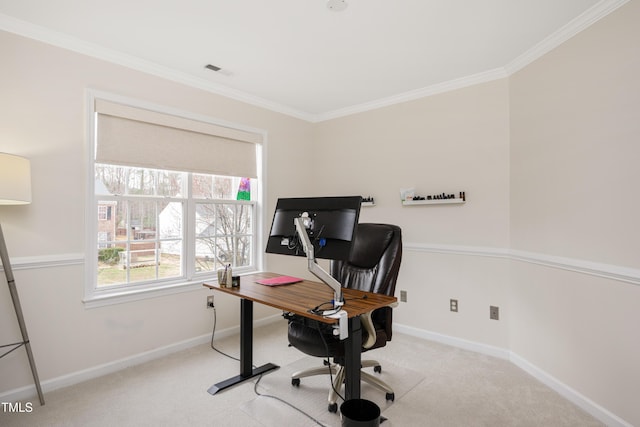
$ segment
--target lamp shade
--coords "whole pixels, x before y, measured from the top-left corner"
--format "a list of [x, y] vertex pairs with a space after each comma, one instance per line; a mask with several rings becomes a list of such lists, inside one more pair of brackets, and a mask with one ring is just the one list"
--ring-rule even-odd
[[31, 203], [31, 187], [30, 162], [28, 159], [18, 156], [4, 153], [0, 153], [0, 205], [18, 205]]

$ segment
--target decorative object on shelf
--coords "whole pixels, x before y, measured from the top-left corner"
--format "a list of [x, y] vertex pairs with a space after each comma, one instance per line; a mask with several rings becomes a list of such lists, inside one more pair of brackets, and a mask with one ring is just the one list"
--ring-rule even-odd
[[414, 199], [415, 195], [415, 189], [413, 188], [408, 188], [406, 189], [400, 189], [401, 202], [402, 201], [409, 201]]
[[[0, 205], [22, 205], [31, 203], [31, 187], [30, 164], [29, 160], [22, 157], [4, 153], [0, 153]], [[23, 346], [25, 347], [41, 406], [45, 404], [44, 398], [37, 372], [24, 319], [5, 241], [1, 226], [0, 227], [0, 257], [22, 336], [22, 341], [10, 344], [0, 345], [3, 349], [9, 347], [0, 357], [1, 358]]]
[[403, 205], [417, 205], [440, 204], [461, 204], [466, 202], [466, 194], [464, 191], [460, 191], [458, 197], [454, 194], [450, 193], [446, 193], [424, 196], [415, 195], [413, 192], [409, 193], [405, 193], [402, 202]]
[[371, 196], [367, 196], [369, 197], [362, 197], [362, 199], [361, 206], [366, 207], [371, 206], [375, 206], [375, 201], [373, 197]]

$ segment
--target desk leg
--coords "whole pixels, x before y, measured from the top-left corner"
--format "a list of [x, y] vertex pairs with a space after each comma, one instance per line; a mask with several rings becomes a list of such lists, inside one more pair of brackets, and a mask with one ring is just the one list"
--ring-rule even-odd
[[224, 381], [217, 383], [209, 388], [208, 392], [213, 395], [220, 391], [240, 383], [246, 380], [262, 374], [269, 371], [280, 368], [276, 364], [269, 363], [253, 369], [252, 355], [253, 343], [253, 302], [243, 298], [241, 302], [240, 348], [240, 375], [232, 377]]
[[253, 302], [246, 299], [241, 299], [241, 303], [240, 344], [240, 376], [247, 377], [251, 376], [252, 370], [253, 334], [252, 335], [253, 323]]
[[359, 399], [361, 394], [361, 360], [362, 338], [361, 324], [360, 317], [349, 318], [349, 335], [345, 343], [345, 369], [346, 373], [345, 382], [345, 400], [355, 399]]

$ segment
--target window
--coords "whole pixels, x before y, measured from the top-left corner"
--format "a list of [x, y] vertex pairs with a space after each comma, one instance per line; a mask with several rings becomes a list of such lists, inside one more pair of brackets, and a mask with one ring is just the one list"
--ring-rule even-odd
[[216, 269], [230, 265], [238, 272], [257, 270], [262, 263], [259, 255], [260, 203], [260, 181], [257, 176], [260, 161], [261, 144], [256, 143], [256, 133], [217, 125], [200, 117], [196, 119], [106, 100], [91, 96], [92, 145], [91, 170], [95, 184], [91, 190], [91, 220], [89, 225], [88, 254], [91, 258], [85, 297], [85, 302], [120, 300], [150, 292], [174, 291], [200, 286], [203, 280], [216, 280]]
[[98, 219], [102, 221], [106, 221], [110, 219], [110, 215], [111, 211], [109, 206], [102, 205], [98, 205]]

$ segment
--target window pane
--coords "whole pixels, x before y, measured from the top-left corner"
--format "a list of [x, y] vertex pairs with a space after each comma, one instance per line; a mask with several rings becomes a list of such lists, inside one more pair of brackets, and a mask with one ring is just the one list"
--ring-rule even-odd
[[229, 236], [233, 235], [234, 230], [235, 214], [235, 206], [228, 204], [215, 204], [216, 225], [215, 230], [216, 235], [221, 236]]
[[156, 225], [156, 203], [153, 201], [129, 201], [129, 222], [130, 240], [154, 240], [156, 237], [157, 226]]
[[233, 252], [233, 238], [230, 236], [226, 237], [215, 238], [216, 254], [217, 261], [223, 265], [227, 265], [229, 264], [233, 265], [234, 261]]
[[220, 199], [236, 199], [233, 186], [233, 178], [225, 176], [215, 176], [214, 179], [213, 194], [213, 198]]
[[195, 271], [200, 272], [215, 271], [223, 265], [217, 261], [215, 255], [215, 238], [196, 238], [196, 244]]
[[126, 173], [126, 169], [120, 166], [96, 164], [95, 167], [95, 178], [96, 182], [95, 191], [97, 195], [108, 195], [123, 194], [125, 193]]
[[213, 198], [213, 177], [210, 175], [193, 174], [192, 179], [192, 193], [194, 198], [201, 199], [209, 199]]
[[168, 241], [161, 243], [161, 253], [159, 259], [158, 278], [164, 278], [179, 277], [183, 275], [182, 268], [182, 241]]
[[131, 251], [130, 255], [131, 257], [131, 268], [128, 269], [129, 275], [129, 282], [131, 283], [147, 281], [151, 281], [157, 278], [155, 256], [155, 246], [154, 249], [149, 249], [143, 252], [139, 250], [135, 251]]
[[154, 195], [156, 186], [157, 175], [154, 170], [139, 168], [129, 168], [127, 180], [127, 194], [134, 195]]
[[193, 174], [192, 183], [193, 198], [205, 199], [234, 200], [236, 199], [238, 185], [233, 183], [239, 182], [239, 178], [224, 176], [205, 175], [199, 174]]
[[243, 236], [236, 239], [236, 255], [235, 266], [247, 266], [251, 265], [251, 238], [248, 236]]
[[223, 203], [203, 203], [197, 205], [197, 229], [196, 254], [198, 258], [195, 265], [198, 271], [212, 271], [229, 264], [233, 266], [251, 266], [251, 245], [253, 241], [251, 234], [253, 230], [253, 205], [249, 204]]
[[97, 287], [103, 286], [126, 283], [127, 279], [127, 274], [123, 267], [128, 261], [128, 256], [126, 238], [126, 203], [120, 203], [108, 200], [98, 200], [98, 211], [106, 211], [106, 219], [98, 219], [98, 258]]
[[183, 183], [184, 173], [167, 171], [157, 171], [158, 184], [157, 187], [157, 195], [169, 197], [182, 197], [184, 192]]
[[171, 202], [169, 203], [165, 203], [164, 207], [161, 206], [159, 217], [160, 239], [175, 238], [182, 238], [183, 218], [183, 203], [177, 202]]
[[[134, 270], [143, 269], [140, 267], [156, 266], [156, 257], [157, 247], [156, 242], [139, 241], [131, 242], [129, 244], [130, 269]], [[155, 278], [155, 272], [150, 276], [147, 271], [143, 276], [151, 279]]]
[[97, 284], [98, 287], [110, 285], [126, 283], [126, 271], [119, 267], [120, 257], [121, 252], [116, 249], [118, 248], [112, 248], [108, 249], [102, 249], [98, 251], [98, 261]]
[[253, 232], [252, 227], [252, 215], [253, 209], [252, 205], [236, 205], [235, 230], [235, 234], [250, 234]]
[[216, 212], [216, 205], [212, 204], [197, 204], [196, 207], [195, 230], [196, 238], [210, 237], [215, 236]]

